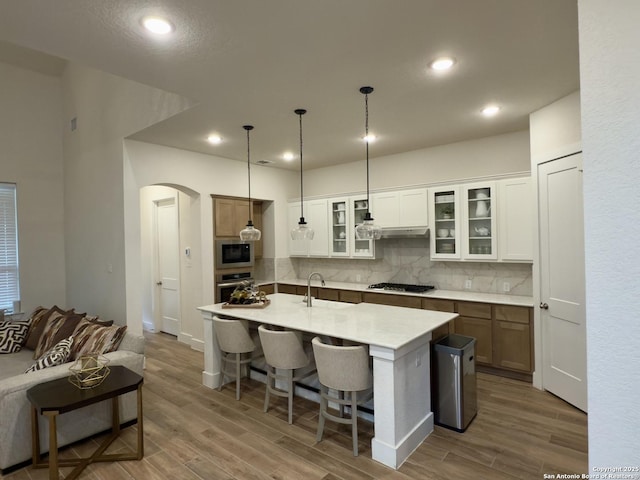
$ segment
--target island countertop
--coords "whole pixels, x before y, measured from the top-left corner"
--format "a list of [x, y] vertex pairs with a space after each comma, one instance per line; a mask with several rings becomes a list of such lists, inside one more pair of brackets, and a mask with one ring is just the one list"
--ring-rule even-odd
[[276, 293], [268, 296], [270, 303], [266, 308], [224, 308], [222, 303], [199, 307], [200, 311], [226, 316], [236, 317], [257, 322], [265, 323], [291, 329], [340, 338], [356, 342], [398, 350], [411, 342], [456, 318], [459, 314], [364, 303], [354, 304], [323, 300], [313, 299], [313, 306], [308, 308], [298, 295]]

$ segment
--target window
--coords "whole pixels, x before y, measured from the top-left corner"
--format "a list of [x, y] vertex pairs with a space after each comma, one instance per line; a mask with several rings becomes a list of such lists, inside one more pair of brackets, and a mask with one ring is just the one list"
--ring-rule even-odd
[[18, 247], [17, 224], [16, 193], [16, 184], [0, 183], [0, 309], [13, 312], [13, 302], [20, 299], [19, 288]]

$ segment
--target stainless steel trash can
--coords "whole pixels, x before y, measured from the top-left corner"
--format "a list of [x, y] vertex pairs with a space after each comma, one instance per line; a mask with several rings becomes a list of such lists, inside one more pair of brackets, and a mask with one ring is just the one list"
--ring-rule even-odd
[[435, 412], [435, 423], [460, 432], [464, 432], [477, 413], [477, 394], [475, 364], [475, 338], [454, 334], [450, 334], [437, 341], [433, 348], [433, 364], [432, 382], [433, 408]]

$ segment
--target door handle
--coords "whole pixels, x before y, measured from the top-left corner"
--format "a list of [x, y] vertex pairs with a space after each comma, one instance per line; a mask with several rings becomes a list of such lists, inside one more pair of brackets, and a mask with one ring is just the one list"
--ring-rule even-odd
[[547, 303], [545, 303], [541, 302], [539, 306], [541, 309], [548, 310], [549, 306]]
[[156, 284], [157, 285], [159, 286], [163, 284], [162, 281], [157, 281]]

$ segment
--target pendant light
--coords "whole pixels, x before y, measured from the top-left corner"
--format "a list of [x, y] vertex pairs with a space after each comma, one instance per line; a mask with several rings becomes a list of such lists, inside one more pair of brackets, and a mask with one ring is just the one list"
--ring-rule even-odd
[[291, 238], [294, 240], [311, 240], [314, 236], [314, 231], [307, 224], [304, 218], [303, 209], [304, 198], [303, 195], [303, 147], [302, 124], [302, 117], [307, 111], [304, 109], [297, 109], [294, 111], [299, 117], [299, 132], [300, 154], [300, 203], [301, 215], [297, 226], [291, 230]]
[[369, 143], [370, 139], [368, 129], [368, 95], [374, 91], [373, 87], [367, 86], [360, 87], [360, 91], [365, 97], [365, 137], [364, 137], [366, 148], [366, 173], [367, 195], [367, 210], [362, 222], [355, 227], [355, 231], [357, 239], [364, 240], [376, 240], [381, 238], [381, 231], [380, 227], [374, 224], [374, 220], [370, 212], [369, 185]]
[[240, 240], [245, 241], [258, 241], [261, 237], [261, 232], [254, 227], [252, 220], [252, 207], [251, 192], [250, 159], [250, 132], [254, 127], [250, 125], [245, 125], [242, 127], [246, 130], [247, 140], [247, 158], [248, 180], [248, 187], [249, 219], [245, 228], [240, 231]]

